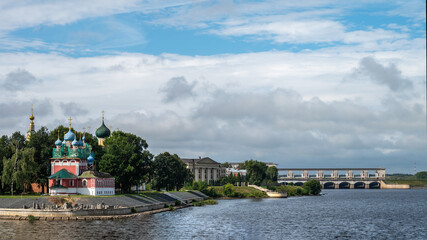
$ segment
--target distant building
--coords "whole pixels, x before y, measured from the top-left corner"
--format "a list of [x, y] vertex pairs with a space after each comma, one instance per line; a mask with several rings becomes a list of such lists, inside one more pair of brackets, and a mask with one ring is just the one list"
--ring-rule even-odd
[[233, 168], [226, 168], [225, 172], [226, 176], [232, 175], [236, 177], [240, 174], [241, 177], [245, 177], [247, 172], [247, 171], [243, 169], [241, 170]]
[[193, 173], [195, 182], [196, 181], [204, 181], [208, 183], [212, 180], [216, 181], [220, 179], [221, 177], [225, 176], [225, 168], [222, 168], [220, 163], [217, 162], [208, 157], [202, 158], [200, 157], [195, 159], [182, 158], [181, 161], [186, 164], [188, 169]]
[[[231, 162], [228, 164], [232, 167], [230, 168], [239, 169], [239, 165], [244, 164], [244, 162]], [[266, 162], [264, 163], [268, 166], [266, 167], [277, 167], [277, 164], [272, 162]]]

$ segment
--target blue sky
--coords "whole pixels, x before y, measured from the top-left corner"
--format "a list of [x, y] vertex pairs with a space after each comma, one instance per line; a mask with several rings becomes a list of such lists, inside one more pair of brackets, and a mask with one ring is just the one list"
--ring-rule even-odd
[[169, 151], [184, 157], [209, 156], [218, 161], [243, 161], [250, 158], [277, 163], [282, 167], [385, 167], [394, 172], [412, 172], [414, 160], [419, 168], [426, 170], [425, 69], [426, 32], [425, 1], [228, 1], [82, 1], [7, 1], [0, 2], [0, 112], [0, 134], [9, 134], [17, 130], [26, 132], [28, 110], [31, 103], [35, 105], [36, 125], [54, 128], [72, 115], [75, 128], [97, 127], [101, 110], [106, 110], [106, 119], [113, 128], [133, 132], [146, 139], [153, 153]]

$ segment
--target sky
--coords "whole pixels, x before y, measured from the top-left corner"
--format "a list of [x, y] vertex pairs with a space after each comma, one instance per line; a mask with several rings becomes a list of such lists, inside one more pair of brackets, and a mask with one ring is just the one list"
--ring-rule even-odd
[[152, 153], [171, 152], [185, 158], [209, 157], [219, 162], [239, 162], [251, 159], [277, 163], [281, 167], [385, 167], [388, 173], [414, 173], [415, 162], [418, 171], [427, 170], [426, 90], [426, 2], [421, 0], [291, 1], [276, 0], [264, 1], [206, 1], [200, 0], [148, 1], [93, 0], [57, 1], [1, 0], [0, 6], [0, 135], [9, 135], [17, 130], [24, 134], [28, 129], [30, 110], [33, 103], [36, 129], [45, 126], [52, 130], [59, 125], [67, 125], [70, 116], [74, 129], [94, 132], [101, 123], [101, 111], [105, 110], [105, 122], [108, 127], [136, 134], [146, 140]]

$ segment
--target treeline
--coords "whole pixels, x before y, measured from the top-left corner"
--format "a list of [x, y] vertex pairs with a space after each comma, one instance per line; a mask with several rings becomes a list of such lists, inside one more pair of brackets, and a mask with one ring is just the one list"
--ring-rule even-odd
[[398, 173], [390, 174], [386, 174], [386, 179], [389, 180], [427, 180], [427, 171], [420, 171], [422, 172], [418, 172], [414, 175], [415, 174], [406, 174]]
[[[278, 176], [278, 169], [274, 166], [269, 167], [263, 162], [251, 159], [244, 162], [240, 164], [238, 168], [241, 170], [246, 170], [246, 175], [243, 181], [260, 186], [269, 184], [277, 182]], [[221, 165], [227, 168], [232, 167], [227, 161]], [[235, 183], [230, 181], [225, 183], [230, 183], [234, 184]], [[238, 182], [240, 181], [235, 181]]]
[[[193, 182], [193, 176], [186, 166], [176, 154], [171, 154], [167, 152], [159, 154], [156, 157], [147, 150], [148, 146], [147, 142], [143, 139], [133, 134], [120, 131], [114, 131], [110, 137], [106, 139], [104, 143], [105, 147], [99, 146], [95, 136], [88, 133], [77, 132], [77, 138], [81, 139], [84, 134], [87, 143], [91, 145], [95, 158], [94, 165], [98, 171], [110, 173], [116, 180], [116, 188], [120, 188], [124, 192], [130, 192], [132, 186], [144, 183], [151, 183], [152, 188], [158, 190], [162, 189], [173, 190], [182, 188], [186, 182]], [[63, 126], [60, 126], [51, 131], [44, 127], [32, 134], [29, 141], [25, 141], [25, 136], [18, 132], [13, 133], [10, 137], [5, 135], [1, 137], [0, 144], [0, 191], [2, 194], [7, 193], [19, 193], [24, 192], [30, 189], [30, 184], [37, 183], [42, 187], [44, 192], [48, 190], [43, 188], [47, 185], [48, 178], [51, 174], [50, 158], [52, 157], [52, 149], [55, 148], [55, 141], [58, 137], [58, 132], [62, 141], [64, 135], [69, 129]]]

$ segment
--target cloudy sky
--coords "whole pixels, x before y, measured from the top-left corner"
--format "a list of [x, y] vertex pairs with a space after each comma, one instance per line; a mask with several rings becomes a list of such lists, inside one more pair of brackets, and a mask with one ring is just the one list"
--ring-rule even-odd
[[426, 105], [426, 6], [424, 0], [404, 1], [339, 1], [285, 1], [281, 0], [261, 1], [185, 1], [142, 1], [96, 0], [56, 1], [2, 0], [0, 6], [0, 136], [16, 131], [27, 132], [31, 103], [34, 107], [36, 129], [46, 125], [50, 130], [61, 124], [66, 125], [68, 117], [72, 116], [74, 128], [81, 129], [91, 127], [92, 132], [100, 125], [101, 111], [105, 109], [107, 126], [136, 134], [147, 140], [150, 151], [155, 154], [167, 151], [186, 157], [208, 156], [220, 162], [253, 159], [278, 163], [280, 167], [386, 167], [388, 171], [413, 173], [415, 160], [418, 170], [427, 170]]

